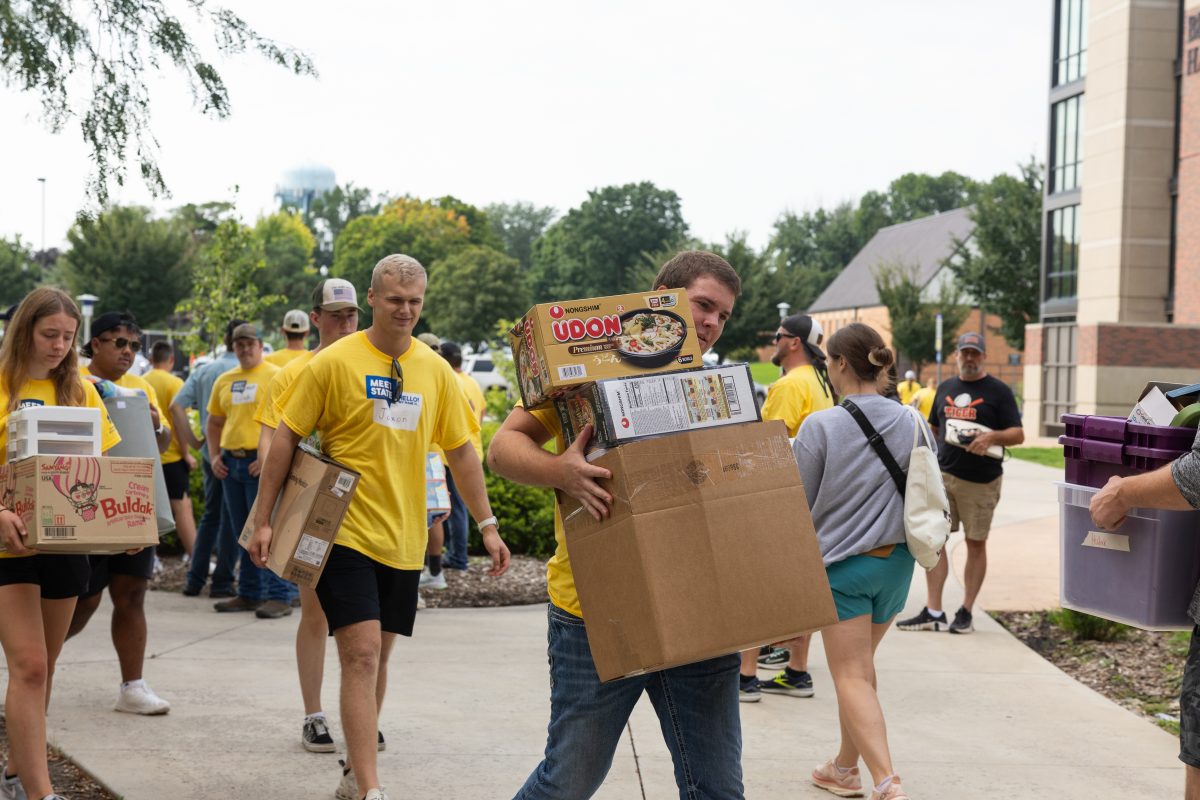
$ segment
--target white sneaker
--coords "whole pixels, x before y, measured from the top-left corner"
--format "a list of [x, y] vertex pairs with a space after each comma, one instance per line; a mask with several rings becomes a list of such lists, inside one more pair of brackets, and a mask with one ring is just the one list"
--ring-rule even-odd
[[339, 759], [338, 763], [343, 772], [341, 780], [334, 796], [336, 800], [360, 800], [356, 778], [352, 770], [348, 769], [344, 760]]
[[443, 590], [449, 588], [443, 571], [436, 576], [431, 575], [428, 570], [424, 570], [421, 575], [419, 582], [419, 588], [435, 590]]
[[365, 800], [389, 800], [389, 797], [381, 787], [368, 791], [364, 799]]
[[27, 796], [20, 781], [19, 776], [7, 776], [7, 762], [0, 770], [0, 797], [4, 800], [27, 800]]
[[416, 608], [419, 610], [426, 608], [426, 602], [422, 596], [418, 595], [417, 603]]
[[170, 704], [156, 695], [152, 689], [142, 679], [123, 686], [115, 707], [115, 711], [146, 715], [160, 715], [168, 713], [170, 709]]

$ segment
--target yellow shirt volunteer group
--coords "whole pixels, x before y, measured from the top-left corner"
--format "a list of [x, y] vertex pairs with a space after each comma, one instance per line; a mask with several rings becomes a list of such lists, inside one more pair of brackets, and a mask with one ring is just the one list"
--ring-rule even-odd
[[277, 366], [264, 361], [249, 371], [239, 366], [222, 374], [214, 384], [208, 407], [208, 414], [226, 418], [219, 444], [223, 450], [257, 450], [259, 437], [259, 426], [255, 419], [260, 397], [265, 393], [271, 380], [279, 370]]
[[311, 352], [307, 350], [298, 350], [285, 349], [274, 351], [264, 356], [264, 361], [273, 364], [278, 367], [283, 368], [305, 355]]
[[765, 420], [782, 420], [787, 427], [789, 437], [795, 437], [803, 420], [810, 414], [833, 406], [832, 397], [828, 394], [819, 377], [814, 366], [806, 364], [790, 370], [769, 387], [767, 398], [762, 409], [762, 415]]
[[281, 421], [302, 438], [317, 430], [325, 453], [363, 476], [335, 541], [397, 570], [421, 570], [428, 542], [425, 485], [426, 457], [435, 443], [448, 451], [466, 444], [479, 428], [450, 364], [416, 338], [397, 360], [403, 372], [403, 395], [393, 400], [392, 358], [372, 345], [365, 332], [357, 332], [316, 353], [285, 391], [278, 404], [283, 410]]
[[897, 383], [897, 394], [900, 399], [901, 404], [906, 405], [910, 404], [917, 393], [922, 387], [921, 384], [914, 380], [907, 380]]
[[[84, 406], [99, 409], [101, 417], [101, 451], [105, 452], [119, 444], [121, 438], [94, 386], [89, 381], [84, 381]], [[27, 380], [18, 393], [17, 408], [33, 406], [54, 406], [58, 405], [53, 381], [49, 379]], [[7, 425], [11, 395], [0, 388], [0, 463], [7, 463]], [[0, 558], [20, 557], [4, 552], [0, 552]]]
[[[153, 369], [142, 377], [145, 382], [150, 385], [157, 396], [157, 405], [163, 423], [169, 425], [170, 416], [169, 407], [183, 385], [183, 380], [171, 373], [164, 370]], [[175, 463], [183, 459], [177, 440], [173, 436], [169, 447], [161, 456], [161, 463], [165, 465]]]
[[316, 354], [310, 350], [298, 354], [299, 357], [292, 359], [274, 375], [260, 401], [254, 417], [255, 422], [273, 429], [278, 428], [282, 413], [282, 408], [279, 403], [286, 390], [312, 358]]

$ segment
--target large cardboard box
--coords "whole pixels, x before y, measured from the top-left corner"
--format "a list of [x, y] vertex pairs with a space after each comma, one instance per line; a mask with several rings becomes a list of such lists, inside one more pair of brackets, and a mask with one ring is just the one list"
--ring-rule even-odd
[[22, 518], [27, 530], [26, 545], [45, 552], [68, 553], [111, 553], [158, 544], [158, 530], [155, 520], [154, 459], [48, 455], [31, 457], [0, 467], [0, 504], [13, 510]]
[[512, 329], [509, 336], [524, 406], [532, 410], [566, 394], [570, 388], [601, 379], [674, 371], [702, 365], [701, 354], [685, 290], [667, 290], [535, 305]]
[[615, 497], [609, 518], [597, 522], [572, 498], [560, 494], [567, 544], [593, 657], [600, 678], [605, 681], [702, 660], [792, 638], [838, 622], [799, 472], [782, 422], [772, 421], [694, 431], [630, 443], [603, 454], [595, 463], [612, 471], [613, 479], [604, 485]]
[[[300, 586], [315, 588], [327, 561], [339, 527], [353, 497], [360, 477], [358, 473], [318, 452], [302, 445], [296, 451], [285, 483], [271, 516], [273, 539], [267, 567], [277, 575]], [[239, 544], [244, 548], [248, 547], [253, 532], [257, 506], [257, 499], [239, 538]]]
[[588, 451], [621, 445], [647, 437], [761, 420], [754, 393], [754, 384], [747, 365], [737, 364], [643, 377], [630, 377], [598, 381], [567, 397], [554, 401], [567, 443], [572, 443], [585, 425], [592, 424], [594, 428]]

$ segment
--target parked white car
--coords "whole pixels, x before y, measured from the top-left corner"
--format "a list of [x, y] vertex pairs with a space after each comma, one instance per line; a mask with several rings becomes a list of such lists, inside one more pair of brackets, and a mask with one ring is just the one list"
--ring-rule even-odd
[[477, 381], [485, 392], [496, 389], [507, 392], [509, 388], [508, 382], [496, 368], [490, 353], [464, 355], [462, 369]]

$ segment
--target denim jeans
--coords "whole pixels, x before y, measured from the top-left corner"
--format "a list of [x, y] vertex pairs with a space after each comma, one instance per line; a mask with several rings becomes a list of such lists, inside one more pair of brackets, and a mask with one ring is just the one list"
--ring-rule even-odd
[[[228, 523], [236, 538], [241, 534], [257, 494], [259, 478], [250, 474], [249, 467], [255, 458], [237, 458], [226, 452], [221, 457], [229, 472], [224, 482], [224, 492]], [[238, 597], [252, 601], [276, 600], [288, 603], [298, 595], [298, 589], [295, 585], [280, 578], [268, 569], [256, 566], [245, 549], [237, 545], [240, 555]]]
[[631, 712], [644, 691], [649, 695], [672, 758], [680, 800], [739, 800], [744, 797], [741, 763], [741, 732], [738, 702], [738, 678], [740, 659], [737, 654], [602, 684], [595, 670], [583, 620], [551, 604], [548, 610], [548, 650], [551, 680], [551, 713], [545, 757], [513, 800], [586, 800], [603, 784]]
[[464, 570], [468, 567], [467, 551], [470, 520], [467, 507], [457, 489], [450, 468], [446, 468], [446, 480], [451, 502], [451, 510], [449, 518], [444, 522], [445, 540], [445, 547], [443, 565], [450, 568]]
[[236, 537], [231, 536], [224, 507], [222, 481], [216, 478], [207, 459], [201, 458], [200, 463], [203, 474], [205, 507], [204, 512], [198, 524], [192, 559], [187, 578], [188, 587], [199, 591], [206, 584], [209, 574], [211, 555], [215, 549], [217, 553], [217, 563], [212, 575], [212, 592], [218, 594], [227, 593], [233, 589], [234, 573], [237, 562], [237, 550]]

